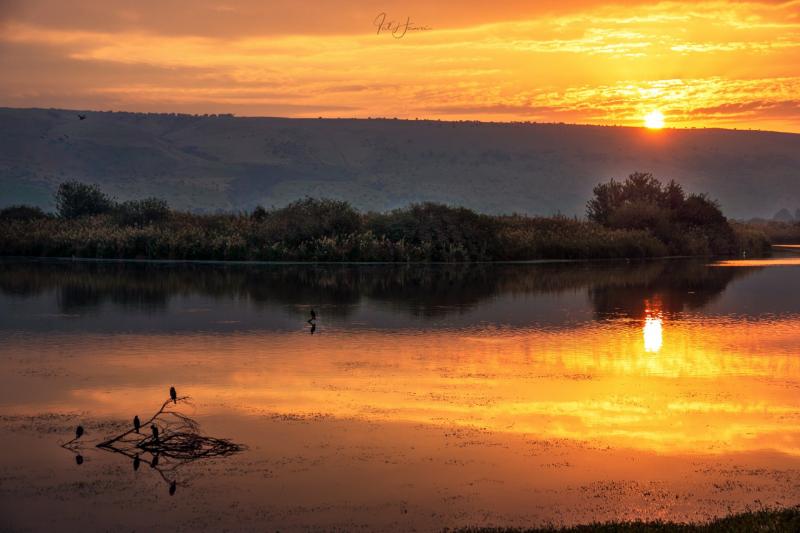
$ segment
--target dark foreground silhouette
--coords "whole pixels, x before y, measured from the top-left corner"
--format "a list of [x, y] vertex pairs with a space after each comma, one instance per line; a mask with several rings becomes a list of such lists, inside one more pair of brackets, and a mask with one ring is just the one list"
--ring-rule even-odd
[[[131, 460], [134, 471], [138, 471], [142, 461], [147, 461], [151, 468], [156, 471], [169, 487], [169, 494], [174, 495], [177, 489], [176, 471], [187, 464], [197, 461], [230, 456], [244, 450], [244, 446], [225, 439], [206, 436], [201, 433], [199, 425], [196, 421], [175, 409], [178, 403], [189, 403], [189, 396], [178, 397], [173, 386], [170, 396], [148, 420], [140, 421], [138, 416], [134, 416], [134, 424], [129, 430], [104, 440], [95, 446], [96, 448], [125, 456]], [[81, 437], [84, 433], [83, 426], [78, 426], [75, 438], [61, 445], [75, 454], [76, 464], [81, 465], [83, 461]], [[151, 429], [151, 435], [139, 433], [140, 427], [148, 425]]]

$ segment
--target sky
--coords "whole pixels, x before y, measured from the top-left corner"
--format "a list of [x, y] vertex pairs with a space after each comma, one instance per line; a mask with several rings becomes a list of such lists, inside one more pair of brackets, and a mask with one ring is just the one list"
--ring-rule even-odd
[[172, 0], [0, 0], [0, 106], [196, 113], [231, 113], [242, 116], [330, 117], [386, 117], [461, 120], [558, 122], [640, 126], [651, 112], [662, 112], [667, 127], [716, 127], [800, 132], [800, 0], [732, 2], [709, 1], [683, 2], [516, 1], [426, 1]]

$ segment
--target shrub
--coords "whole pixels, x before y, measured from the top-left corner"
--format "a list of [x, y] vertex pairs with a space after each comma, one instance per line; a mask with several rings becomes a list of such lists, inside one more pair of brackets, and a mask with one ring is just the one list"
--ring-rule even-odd
[[486, 260], [496, 256], [500, 251], [500, 243], [498, 237], [499, 226], [493, 217], [478, 214], [466, 208], [455, 208], [440, 204], [424, 203], [397, 210], [384, 214], [369, 214], [365, 226], [376, 235], [383, 236], [393, 241], [403, 240], [413, 245], [423, 245], [430, 243], [429, 260], [452, 260], [451, 256], [463, 257], [463, 260]]
[[419, 204], [385, 213], [360, 214], [344, 201], [305, 199], [271, 211], [259, 208], [250, 214], [197, 214], [170, 211], [167, 203], [154, 198], [120, 203], [109, 213], [103, 208], [111, 201], [91, 186], [63, 184], [59, 191], [65, 200], [62, 218], [48, 217], [36, 208], [17, 207], [0, 210], [0, 254], [13, 255], [209, 260], [354, 261], [456, 261], [561, 259], [632, 258], [720, 253], [756, 255], [768, 251], [769, 239], [778, 234], [791, 240], [800, 226], [769, 222], [764, 228], [738, 224], [731, 226], [715, 203], [700, 195], [686, 196], [674, 182], [664, 187], [646, 174], [620, 183], [603, 184], [594, 212], [600, 213], [603, 204], [603, 222], [564, 217], [488, 216], [466, 209], [431, 203]]
[[6, 221], [10, 221], [14, 220], [19, 221], [29, 221], [47, 218], [49, 217], [41, 208], [32, 206], [22, 205], [15, 205], [0, 210], [0, 220]]
[[292, 245], [297, 245], [305, 241], [327, 236], [345, 235], [359, 231], [361, 224], [361, 217], [347, 202], [325, 199], [306, 198], [291, 203], [284, 207], [270, 212], [264, 220], [260, 230], [263, 238], [270, 241], [283, 241]]
[[113, 210], [113, 219], [118, 225], [125, 226], [143, 226], [156, 223], [160, 223], [168, 219], [170, 215], [170, 211], [168, 203], [164, 200], [152, 197], [147, 199], [127, 201], [116, 205]]
[[258, 222], [264, 221], [268, 216], [267, 210], [263, 207], [259, 205], [255, 208], [250, 216], [254, 220]]
[[114, 202], [110, 199], [94, 185], [90, 185], [75, 181], [68, 181], [60, 184], [55, 195], [57, 210], [59, 216], [66, 219], [70, 219], [106, 213], [112, 210]]
[[736, 237], [730, 225], [717, 204], [703, 195], [694, 194], [687, 196], [680, 185], [672, 181], [665, 186], [650, 173], [633, 173], [623, 183], [613, 180], [595, 187], [594, 196], [587, 204], [587, 215], [590, 220], [610, 228], [647, 231], [660, 240], [673, 255], [721, 254], [736, 253], [738, 246]]

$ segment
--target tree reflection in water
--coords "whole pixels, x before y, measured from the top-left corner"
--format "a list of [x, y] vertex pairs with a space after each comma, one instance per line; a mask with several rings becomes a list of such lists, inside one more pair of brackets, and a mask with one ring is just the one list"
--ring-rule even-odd
[[26, 261], [0, 260], [0, 291], [9, 296], [23, 298], [55, 290], [60, 311], [64, 313], [99, 313], [103, 304], [108, 303], [127, 311], [135, 310], [150, 313], [167, 312], [169, 301], [178, 296], [197, 295], [220, 299], [244, 298], [256, 306], [278, 306], [306, 320], [308, 309], [296, 306], [298, 302], [311, 302], [325, 309], [325, 316], [343, 318], [354, 312], [363, 301], [369, 301], [412, 316], [435, 318], [466, 312], [495, 297], [507, 294], [545, 294], [586, 289], [597, 319], [624, 317], [644, 320], [648, 301], [660, 300], [665, 318], [682, 310], [701, 308], [722, 293], [732, 280], [755, 270], [708, 268], [705, 260], [676, 260], [633, 262], [586, 262], [541, 264], [317, 265], [160, 263], [69, 261]]

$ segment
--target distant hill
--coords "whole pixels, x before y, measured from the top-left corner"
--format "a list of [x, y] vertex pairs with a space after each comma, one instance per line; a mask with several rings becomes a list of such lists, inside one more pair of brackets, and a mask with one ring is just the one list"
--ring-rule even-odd
[[595, 184], [613, 177], [622, 178], [635, 170], [650, 171], [663, 180], [676, 179], [692, 192], [706, 192], [720, 201], [726, 214], [739, 218], [769, 216], [785, 206], [800, 206], [800, 134], [709, 129], [648, 131], [636, 128], [569, 125], [383, 120], [250, 118], [109, 112], [0, 108], [0, 206], [23, 202], [52, 208], [52, 193], [59, 182], [70, 179], [96, 183], [120, 200], [152, 196], [164, 197], [175, 207], [200, 211], [252, 209], [255, 205], [277, 206], [307, 195], [347, 200], [360, 209], [384, 210], [420, 201], [433, 201], [464, 206], [487, 213], [581, 214]]

